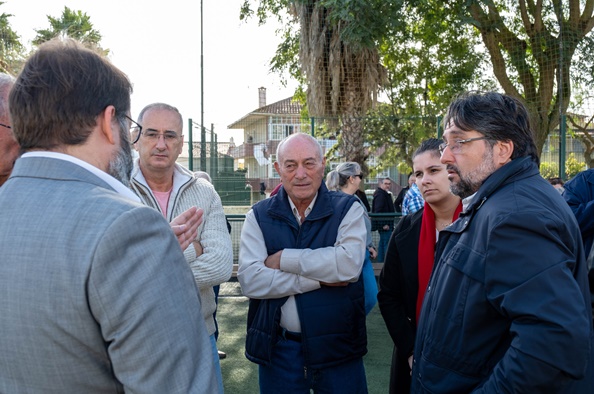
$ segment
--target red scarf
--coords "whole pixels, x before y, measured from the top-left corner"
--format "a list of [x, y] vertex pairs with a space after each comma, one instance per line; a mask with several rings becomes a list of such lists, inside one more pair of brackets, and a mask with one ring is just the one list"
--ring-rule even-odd
[[[434, 259], [436, 239], [435, 216], [433, 211], [427, 202], [425, 202], [418, 248], [418, 290], [416, 310], [416, 319], [418, 323], [425, 293], [430, 277], [434, 263]], [[462, 209], [462, 203], [461, 201], [456, 209], [452, 220], [455, 221], [458, 217]]]

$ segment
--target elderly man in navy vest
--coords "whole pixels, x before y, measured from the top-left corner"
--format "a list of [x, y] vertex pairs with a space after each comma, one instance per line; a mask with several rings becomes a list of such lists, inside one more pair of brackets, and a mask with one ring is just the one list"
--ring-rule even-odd
[[361, 204], [355, 204], [355, 197], [339, 192], [329, 192], [323, 182], [325, 163], [320, 144], [310, 135], [297, 133], [285, 138], [278, 146], [275, 166], [283, 185], [276, 196], [259, 202], [248, 212], [241, 236], [238, 277], [244, 294], [250, 298], [247, 327], [246, 357], [259, 365], [259, 380], [261, 393], [289, 392], [293, 393], [332, 392], [368, 393], [362, 356], [367, 353], [363, 285], [360, 275], [365, 253], [366, 232]]

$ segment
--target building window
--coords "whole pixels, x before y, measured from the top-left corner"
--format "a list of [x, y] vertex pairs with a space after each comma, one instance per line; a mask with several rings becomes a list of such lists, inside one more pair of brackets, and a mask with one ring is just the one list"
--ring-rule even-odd
[[301, 131], [301, 127], [298, 117], [273, 117], [275, 116], [269, 118], [270, 140], [281, 140], [290, 135]]

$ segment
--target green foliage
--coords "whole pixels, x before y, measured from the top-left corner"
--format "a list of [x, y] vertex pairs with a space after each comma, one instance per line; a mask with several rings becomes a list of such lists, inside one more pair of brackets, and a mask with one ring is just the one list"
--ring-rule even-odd
[[581, 171], [582, 171], [587, 168], [586, 167], [585, 163], [578, 161], [573, 153], [571, 153], [568, 157], [566, 161], [565, 168], [566, 179], [570, 179], [574, 177], [575, 175]]
[[559, 168], [558, 163], [554, 162], [541, 162], [540, 165], [540, 173], [543, 178], [547, 179], [560, 176], [559, 175]]
[[[9, 18], [14, 15], [3, 13], [0, 16], [0, 72], [16, 75], [19, 70], [24, 57], [24, 48], [20, 41], [20, 38], [10, 25]], [[0, 2], [1, 7], [5, 2]]]
[[[566, 160], [565, 165], [565, 179], [570, 179], [580, 172], [586, 169], [585, 163], [578, 161], [574, 154], [570, 153]], [[554, 177], [559, 177], [559, 166], [557, 162], [541, 162], [540, 167], [540, 173], [543, 178], [548, 179]]]
[[85, 44], [90, 47], [96, 48], [100, 52], [107, 56], [108, 50], [103, 50], [99, 45], [102, 37], [98, 30], [94, 29], [89, 16], [81, 11], [72, 10], [65, 6], [60, 18], [56, 18], [48, 15], [47, 18], [50, 24], [49, 29], [35, 29], [37, 34], [32, 43], [38, 46], [47, 41], [59, 36], [65, 36], [73, 38]]

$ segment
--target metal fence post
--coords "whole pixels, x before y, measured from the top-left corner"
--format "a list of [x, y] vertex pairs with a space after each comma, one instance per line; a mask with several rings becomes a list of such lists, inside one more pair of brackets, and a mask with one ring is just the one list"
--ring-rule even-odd
[[188, 166], [190, 171], [193, 171], [193, 123], [192, 118], [188, 118], [188, 131], [189, 129], [188, 136]]

